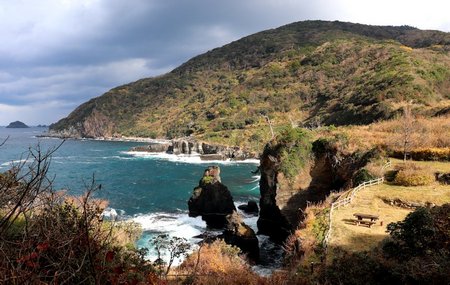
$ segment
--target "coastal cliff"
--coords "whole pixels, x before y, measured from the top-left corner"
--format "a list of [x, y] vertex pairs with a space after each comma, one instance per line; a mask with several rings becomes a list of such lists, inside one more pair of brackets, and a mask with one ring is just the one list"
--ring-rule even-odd
[[348, 153], [339, 148], [338, 138], [329, 140], [319, 139], [312, 142], [307, 133], [299, 129], [284, 130], [280, 135], [267, 144], [261, 157], [259, 169], [261, 174], [260, 185], [260, 215], [257, 223], [259, 233], [268, 235], [280, 242], [284, 241], [297, 227], [302, 216], [302, 212], [309, 203], [316, 203], [325, 200], [332, 190], [336, 191], [352, 187], [354, 178], [357, 171], [366, 165], [373, 157], [377, 156], [377, 151], [373, 150], [363, 153]]

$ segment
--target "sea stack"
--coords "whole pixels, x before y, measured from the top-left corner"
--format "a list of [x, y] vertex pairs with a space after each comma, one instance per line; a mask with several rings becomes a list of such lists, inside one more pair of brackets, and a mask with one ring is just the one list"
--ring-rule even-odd
[[194, 189], [191, 197], [188, 202], [189, 216], [193, 217], [202, 216], [202, 219], [207, 223], [208, 227], [220, 229], [224, 228], [226, 226], [227, 222], [226, 216], [232, 213], [236, 210], [233, 199], [230, 192], [226, 186], [221, 183], [220, 174], [220, 168], [217, 166], [209, 166], [205, 171], [202, 178], [199, 182], [199, 185]]
[[202, 219], [207, 223], [208, 227], [225, 230], [219, 238], [223, 238], [226, 243], [239, 247], [252, 261], [257, 262], [259, 258], [259, 244], [254, 230], [244, 223], [241, 217], [236, 210], [231, 194], [227, 187], [221, 183], [220, 174], [220, 168], [217, 166], [210, 166], [205, 170], [204, 174], [197, 187], [193, 191], [192, 195], [188, 202], [189, 212], [189, 216], [193, 217], [202, 216]]

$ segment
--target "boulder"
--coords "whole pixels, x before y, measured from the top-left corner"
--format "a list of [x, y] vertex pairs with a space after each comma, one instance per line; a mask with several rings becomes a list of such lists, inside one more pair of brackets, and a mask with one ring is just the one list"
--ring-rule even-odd
[[209, 166], [205, 171], [203, 176], [198, 185], [193, 191], [192, 195], [188, 202], [189, 216], [194, 217], [201, 216], [203, 220], [207, 223], [208, 227], [222, 229], [226, 226], [227, 222], [226, 216], [232, 213], [236, 210], [233, 199], [230, 192], [226, 186], [221, 183], [220, 174], [220, 168], [216, 166]]
[[242, 204], [237, 207], [246, 213], [253, 214], [258, 214], [259, 210], [259, 208], [256, 201], [250, 200], [247, 204]]
[[250, 227], [243, 222], [239, 214], [235, 211], [234, 211], [226, 217], [227, 221], [227, 225], [223, 234], [223, 237], [226, 243], [237, 247], [241, 249], [243, 253], [247, 254], [248, 258], [256, 263], [259, 259], [259, 243], [255, 233]]

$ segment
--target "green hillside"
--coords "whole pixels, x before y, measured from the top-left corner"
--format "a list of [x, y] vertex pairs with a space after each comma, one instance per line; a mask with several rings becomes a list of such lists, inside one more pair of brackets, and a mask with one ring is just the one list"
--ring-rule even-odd
[[402, 101], [412, 101], [416, 113], [431, 116], [448, 112], [450, 104], [450, 34], [437, 31], [423, 31], [408, 26], [396, 27], [371, 26], [339, 22], [307, 21], [291, 24], [252, 35], [193, 58], [171, 72], [155, 78], [148, 78], [115, 88], [104, 94], [81, 105], [67, 117], [52, 125], [51, 130], [58, 133], [66, 130], [66, 134], [89, 137], [122, 135], [148, 137], [178, 137], [193, 134], [202, 139], [245, 145], [266, 141], [269, 135], [265, 116], [269, 116], [275, 126], [288, 123], [303, 125], [332, 125], [365, 124], [397, 116]]

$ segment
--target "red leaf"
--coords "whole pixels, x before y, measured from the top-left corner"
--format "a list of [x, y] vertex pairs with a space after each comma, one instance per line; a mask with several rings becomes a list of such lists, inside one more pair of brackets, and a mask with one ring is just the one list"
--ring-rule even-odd
[[37, 246], [38, 251], [44, 251], [48, 249], [49, 248], [49, 244], [46, 242], [42, 243], [39, 243]]
[[115, 254], [113, 251], [109, 251], [106, 253], [106, 257], [105, 258], [107, 262], [109, 262], [113, 261]]

